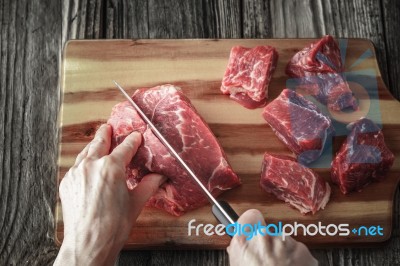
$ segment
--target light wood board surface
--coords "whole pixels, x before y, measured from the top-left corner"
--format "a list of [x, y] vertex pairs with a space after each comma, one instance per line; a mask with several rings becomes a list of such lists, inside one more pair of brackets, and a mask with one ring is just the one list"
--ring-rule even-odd
[[[224, 193], [220, 198], [228, 201], [239, 214], [250, 208], [257, 208], [264, 214], [267, 222], [304, 223], [348, 223], [351, 227], [378, 225], [384, 228], [384, 236], [362, 237], [351, 234], [347, 237], [300, 236], [296, 238], [311, 246], [332, 245], [352, 245], [383, 242], [391, 236], [393, 199], [400, 175], [400, 103], [394, 99], [384, 85], [378, 68], [372, 43], [361, 39], [348, 39], [345, 62], [346, 69], [354, 72], [372, 69], [376, 75], [372, 79], [368, 76], [367, 87], [376, 83], [379, 94], [379, 101], [362, 97], [362, 111], [370, 107], [378, 108], [387, 145], [396, 156], [394, 166], [383, 182], [372, 184], [359, 193], [353, 193], [346, 196], [341, 194], [337, 186], [332, 185], [333, 189], [331, 199], [326, 208], [314, 215], [303, 215], [265, 192], [259, 186], [261, 158], [265, 151], [290, 154], [289, 150], [278, 140], [261, 116], [262, 109], [248, 110], [221, 94], [219, 90], [231, 47], [237, 45], [252, 47], [258, 45], [271, 45], [277, 48], [279, 55], [278, 65], [269, 88], [269, 100], [274, 99], [285, 86], [288, 78], [284, 72], [285, 65], [295, 52], [314, 40], [308, 39], [286, 39], [260, 40], [135, 40], [113, 41], [72, 41], [67, 44], [64, 53], [61, 84], [63, 96], [60, 117], [61, 137], [59, 163], [58, 184], [82, 148], [91, 140], [98, 125], [105, 122], [110, 114], [112, 106], [124, 99], [111, 81], [116, 79], [131, 95], [138, 87], [149, 87], [169, 83], [180, 86], [209, 125], [221, 143], [233, 168], [242, 179], [242, 186]], [[231, 239], [226, 236], [188, 236], [188, 222], [193, 219], [198, 223], [216, 223], [208, 205], [177, 218], [157, 209], [147, 208], [142, 212], [125, 248], [225, 248]], [[57, 197], [56, 216], [56, 240], [62, 242], [63, 230], [61, 204]], [[315, 169], [329, 182], [329, 168]], [[340, 146], [339, 138], [334, 143], [335, 150]], [[362, 57], [369, 50], [372, 56]]]

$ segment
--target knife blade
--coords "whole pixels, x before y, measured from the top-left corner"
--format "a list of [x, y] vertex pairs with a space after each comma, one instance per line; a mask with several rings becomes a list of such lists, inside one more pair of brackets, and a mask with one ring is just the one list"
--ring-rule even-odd
[[126, 92], [116, 81], [113, 81], [117, 87], [132, 105], [138, 113], [141, 118], [145, 121], [155, 135], [168, 150], [170, 153], [179, 163], [192, 178], [199, 186], [205, 194], [207, 198], [212, 205], [212, 212], [213, 214], [219, 222], [226, 226], [235, 223], [239, 217], [230, 205], [226, 201], [216, 200], [215, 198], [186, 163], [175, 150], [151, 121], [141, 109]]

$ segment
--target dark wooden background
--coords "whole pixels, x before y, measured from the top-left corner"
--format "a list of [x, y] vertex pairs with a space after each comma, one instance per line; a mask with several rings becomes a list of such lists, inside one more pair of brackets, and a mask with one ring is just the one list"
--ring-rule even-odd
[[[56, 166], [58, 137], [57, 118], [60, 103], [59, 80], [61, 52], [66, 40], [74, 39], [125, 38], [274, 38], [319, 37], [325, 34], [331, 34], [337, 37], [359, 37], [371, 39], [377, 48], [380, 68], [385, 82], [395, 96], [400, 99], [400, 1], [394, 0], [316, 1], [276, 0], [269, 1], [255, 0], [192, 0], [188, 1], [138, 0], [134, 1], [122, 0], [0, 0], [0, 49], [1, 53], [0, 68], [0, 265], [39, 265], [52, 264], [58, 250], [54, 243], [54, 211], [56, 192]], [[386, 246], [372, 249], [360, 248], [344, 248], [317, 250], [312, 251], [322, 265], [400, 265], [399, 192], [396, 197], [393, 238]], [[228, 265], [228, 257], [224, 251], [129, 251], [121, 253], [119, 265]]]

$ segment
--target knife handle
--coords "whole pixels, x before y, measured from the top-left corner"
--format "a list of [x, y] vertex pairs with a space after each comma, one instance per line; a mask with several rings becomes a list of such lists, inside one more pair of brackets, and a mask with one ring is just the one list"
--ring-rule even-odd
[[[225, 201], [218, 201], [219, 204], [228, 216], [235, 222], [237, 221], [239, 217], [238, 215], [229, 204]], [[212, 207], [212, 212], [218, 221], [226, 227], [227, 226], [231, 223], [227, 217], [222, 213], [218, 207], [214, 204]]]

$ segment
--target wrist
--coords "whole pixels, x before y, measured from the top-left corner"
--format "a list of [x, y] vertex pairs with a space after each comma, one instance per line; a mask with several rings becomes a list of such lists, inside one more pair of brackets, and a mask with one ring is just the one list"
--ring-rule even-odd
[[56, 259], [54, 265], [114, 265], [118, 257], [121, 247], [114, 245], [112, 241], [105, 243], [99, 240], [97, 245], [94, 241], [77, 240], [71, 241], [73, 240], [65, 238]]

